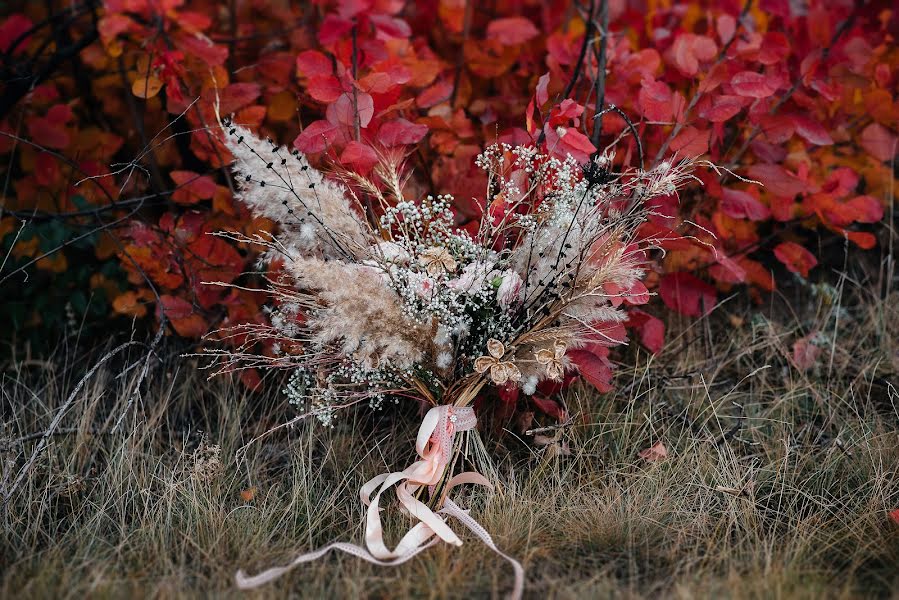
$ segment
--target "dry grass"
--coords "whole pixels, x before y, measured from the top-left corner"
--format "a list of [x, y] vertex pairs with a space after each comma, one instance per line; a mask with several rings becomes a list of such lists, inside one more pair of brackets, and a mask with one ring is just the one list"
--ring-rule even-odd
[[[647, 364], [645, 353], [631, 356], [637, 366], [621, 372], [618, 392], [597, 398], [577, 388], [567, 396], [576, 424], [563, 434], [573, 455], [526, 447], [510, 435], [496, 464], [504, 485], [498, 494], [461, 496], [506, 552], [521, 559], [527, 571], [526, 597], [724, 597], [742, 598], [899, 597], [899, 529], [887, 515], [899, 505], [899, 400], [895, 375], [899, 370], [899, 294], [882, 302], [867, 301], [849, 310], [819, 300], [803, 318], [773, 309], [742, 313], [739, 327], [727, 303], [711, 319], [671, 328], [679, 332], [663, 354]], [[330, 432], [310, 424], [277, 433], [249, 448], [244, 461], [235, 460], [235, 450], [288, 413], [277, 394], [253, 397], [222, 381], [205, 382], [188, 363], [175, 361], [156, 372], [148, 393], [129, 411], [122, 434], [108, 431], [125, 407], [135, 373], [99, 372], [79, 395], [61, 430], [2, 510], [0, 597], [242, 596], [231, 583], [238, 567], [257, 571], [332, 540], [361, 541], [361, 515], [356, 489], [371, 475], [407, 464], [416, 418], [412, 406], [400, 417], [348, 415]], [[512, 583], [508, 566], [473, 540], [461, 548], [437, 546], [400, 568], [376, 568], [348, 556], [334, 556], [298, 569], [252, 596], [357, 597], [500, 597]], [[45, 429], [73, 385], [78, 367], [55, 362], [44, 366], [11, 368], [2, 375], [3, 439], [0, 490], [4, 496], [35, 442], [19, 438]], [[801, 373], [790, 362], [792, 340], [814, 328], [831, 337], [815, 370]], [[667, 460], [648, 464], [637, 453], [660, 439], [670, 452]], [[404, 517], [389, 510], [392, 535], [408, 524]], [[247, 502], [240, 493], [253, 487], [256, 495]]]

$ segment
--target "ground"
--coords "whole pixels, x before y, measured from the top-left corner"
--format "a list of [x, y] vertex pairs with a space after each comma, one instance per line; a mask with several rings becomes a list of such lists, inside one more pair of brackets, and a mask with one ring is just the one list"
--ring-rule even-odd
[[[655, 358], [635, 348], [623, 354], [614, 392], [602, 396], [577, 385], [565, 396], [573, 423], [558, 434], [561, 443], [537, 447], [510, 431], [499, 441], [486, 437], [499, 485], [495, 493], [464, 491], [456, 497], [490, 531], [501, 549], [523, 562], [527, 598], [648, 597], [816, 598], [827, 597], [899, 597], [899, 524], [889, 514], [899, 507], [899, 296], [858, 291], [843, 279], [836, 286], [804, 286], [759, 305], [738, 307], [738, 299], [723, 302], [708, 318], [686, 323], [669, 316], [669, 342]], [[130, 388], [138, 372], [100, 368], [77, 395], [47, 448], [17, 483], [18, 474], [79, 377], [103, 352], [68, 361], [64, 351], [49, 361], [8, 364], [2, 376], [2, 538], [0, 542], [0, 598], [245, 596], [232, 583], [239, 567], [254, 573], [333, 540], [361, 542], [363, 517], [357, 490], [369, 476], [409, 464], [418, 407], [344, 414], [332, 430], [310, 422], [277, 431], [239, 451], [247, 442], [292, 415], [276, 385], [256, 395], [222, 379], [208, 381], [194, 359], [172, 357], [152, 372], [149, 389], [135, 399]], [[378, 568], [346, 555], [330, 555], [248, 595], [252, 597], [501, 597], [511, 589], [510, 566], [467, 534], [463, 547], [435, 546], [399, 568]], [[805, 370], [794, 361], [793, 342], [815, 330], [819, 355]], [[386, 512], [388, 538], [393, 541], [410, 522], [391, 505]], [[639, 453], [661, 441], [668, 457], [649, 461]]]

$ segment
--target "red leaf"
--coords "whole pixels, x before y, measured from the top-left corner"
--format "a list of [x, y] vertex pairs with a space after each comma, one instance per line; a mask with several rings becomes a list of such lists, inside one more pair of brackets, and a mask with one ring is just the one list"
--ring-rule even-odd
[[716, 28], [719, 38], [722, 43], [727, 43], [732, 39], [736, 29], [736, 19], [732, 16], [728, 14], [722, 14], [717, 17], [716, 22]]
[[723, 196], [720, 205], [722, 212], [731, 218], [740, 219], [747, 219], [755, 221], [759, 221], [767, 219], [771, 216], [771, 212], [769, 208], [752, 195], [744, 191], [725, 188], [723, 191]]
[[825, 128], [819, 123], [810, 118], [799, 115], [794, 115], [793, 118], [796, 133], [810, 143], [817, 145], [833, 145], [833, 140]]
[[200, 35], [194, 35], [183, 32], [178, 32], [174, 37], [175, 46], [187, 56], [193, 56], [198, 58], [211, 67], [215, 67], [223, 65], [228, 55], [228, 49], [226, 46], [213, 43], [208, 37]]
[[786, 266], [789, 271], [807, 277], [810, 269], [817, 265], [817, 260], [811, 252], [802, 246], [796, 243], [787, 241], [781, 243], [774, 248], [774, 253], [777, 259]]
[[203, 200], [211, 199], [214, 195], [216, 191], [216, 185], [213, 179], [208, 176], [203, 176], [191, 171], [172, 171], [170, 175], [173, 181], [177, 184], [178, 188], [172, 194], [172, 200], [180, 204], [191, 205]]
[[877, 242], [877, 237], [868, 232], [863, 232], [843, 231], [843, 233], [850, 241], [854, 243], [862, 249], [869, 250], [875, 247]]
[[207, 332], [208, 326], [204, 318], [200, 314], [195, 314], [193, 306], [188, 302], [181, 298], [165, 294], [160, 297], [160, 308], [176, 332], [183, 337], [193, 338], [201, 336]]
[[327, 75], [316, 75], [309, 78], [306, 88], [310, 96], [314, 99], [320, 102], [327, 103], [333, 102], [338, 99], [343, 92], [343, 88], [337, 78], [329, 74]]
[[672, 120], [673, 116], [673, 105], [671, 89], [663, 82], [646, 79], [642, 82], [640, 90], [638, 94], [638, 105], [644, 117], [649, 121], [668, 122]]
[[765, 136], [771, 144], [780, 144], [788, 140], [792, 136], [795, 131], [795, 123], [793, 119], [786, 115], [772, 115], [764, 114], [753, 119], [753, 122], [758, 125]]
[[354, 24], [352, 20], [342, 18], [333, 14], [327, 14], [318, 28], [318, 39], [321, 44], [327, 46], [336, 42], [342, 39], [347, 39], [352, 29]]
[[588, 343], [583, 348], [602, 356], [608, 355], [607, 348], [625, 343], [627, 339], [627, 335], [626, 330], [623, 324], [619, 322], [611, 322], [595, 321], [590, 324], [591, 331], [583, 336]]
[[709, 149], [710, 131], [704, 130], [700, 130], [692, 126], [687, 126], [670, 142], [670, 149], [682, 157], [696, 157], [706, 153]]
[[[245, 369], [240, 371], [240, 380], [243, 386], [252, 391], [259, 391], [262, 387], [262, 381], [257, 369], [253, 368], [249, 369]], [[253, 487], [240, 492], [242, 499], [246, 502], [250, 502], [255, 494], [257, 488]]]
[[895, 524], [899, 525], [899, 509], [895, 509], [889, 513], [889, 517]]
[[783, 33], [777, 32], [768, 32], [765, 35], [758, 53], [758, 61], [765, 65], [771, 65], [780, 62], [790, 54], [790, 45], [788, 39]]
[[335, 125], [342, 125], [351, 129], [355, 127], [357, 112], [358, 108], [359, 127], [366, 128], [374, 114], [373, 98], [365, 92], [357, 91], [355, 95], [355, 107], [354, 103], [354, 95], [348, 92], [341, 94], [336, 101], [329, 105], [326, 110], [326, 116], [328, 121]]
[[539, 30], [535, 27], [531, 21], [523, 17], [511, 17], [493, 20], [489, 23], [487, 29], [487, 40], [497, 40], [500, 44], [509, 46], [521, 44], [535, 37], [539, 34]]
[[333, 70], [332, 63], [326, 55], [318, 51], [312, 50], [307, 50], [300, 53], [296, 59], [296, 65], [297, 73], [310, 78], [316, 76], [333, 76]]
[[884, 208], [880, 201], [875, 197], [868, 195], [862, 195], [849, 200], [846, 204], [850, 209], [853, 218], [856, 222], [867, 223], [876, 223], [881, 221], [884, 216]]
[[548, 100], [548, 85], [550, 81], [550, 73], [546, 73], [539, 78], [536, 88], [535, 98], [538, 106], [543, 106]]
[[429, 108], [449, 99], [453, 90], [453, 84], [449, 81], [440, 81], [421, 92], [416, 99], [416, 104], [421, 108]]
[[791, 198], [806, 191], [807, 187], [806, 183], [779, 165], [769, 164], [757, 164], [751, 166], [748, 171], [750, 177], [759, 181], [765, 186], [766, 190], [778, 196], [783, 197]]
[[861, 146], [872, 156], [880, 161], [889, 161], [897, 154], [897, 136], [883, 126], [878, 123], [872, 123], [863, 130], [859, 139]]
[[222, 89], [216, 90], [219, 96], [218, 100], [220, 104], [219, 109], [222, 115], [229, 115], [253, 103], [256, 98], [258, 98], [261, 92], [261, 86], [254, 83], [233, 83]]
[[658, 462], [667, 458], [668, 452], [662, 441], [658, 441], [650, 447], [639, 452], [639, 457], [649, 462]]
[[382, 38], [401, 38], [406, 39], [411, 37], [412, 31], [409, 25], [405, 20], [387, 15], [373, 14], [369, 19], [375, 27], [377, 34]]
[[586, 163], [589, 159], [589, 155], [597, 150], [586, 136], [576, 129], [572, 128], [568, 128], [560, 139], [560, 145], [573, 157], [580, 163]]
[[60, 172], [59, 165], [59, 159], [47, 152], [41, 152], [36, 155], [34, 171], [36, 181], [41, 185], [49, 186], [56, 180]]
[[756, 98], [767, 98], [774, 94], [779, 85], [769, 76], [751, 71], [744, 71], [734, 75], [730, 82], [735, 93], [740, 96]]
[[377, 155], [371, 147], [361, 142], [355, 140], [348, 143], [344, 149], [340, 157], [340, 163], [351, 166], [357, 173], [364, 174], [368, 173], [371, 169], [378, 161]]
[[31, 38], [28, 36], [21, 38], [22, 35], [32, 29], [33, 25], [32, 21], [25, 16], [20, 14], [13, 14], [6, 19], [0, 26], [0, 52], [5, 53], [9, 52], [13, 43], [17, 44], [12, 50], [13, 56], [26, 50]]
[[821, 352], [821, 348], [811, 342], [811, 336], [806, 336], [794, 342], [793, 349], [793, 360], [796, 366], [799, 370], [806, 371], [813, 368]]
[[541, 411], [559, 421], [564, 421], [567, 417], [566, 413], [559, 403], [551, 399], [535, 395], [531, 397], [532, 403]]
[[713, 40], [707, 36], [688, 33], [683, 33], [676, 38], [671, 48], [671, 53], [674, 63], [683, 74], [691, 77], [699, 73], [699, 63], [712, 60], [717, 54], [717, 46]]
[[698, 317], [709, 313], [715, 305], [716, 299], [716, 292], [713, 286], [686, 272], [677, 272], [664, 275], [659, 283], [659, 294], [663, 301], [669, 308], [687, 316]]
[[319, 120], [311, 123], [294, 139], [293, 146], [304, 153], [317, 153], [325, 150], [338, 139], [342, 136], [336, 125], [324, 120]]
[[584, 350], [568, 350], [567, 355], [572, 361], [578, 369], [581, 376], [601, 392], [608, 392], [612, 390], [611, 382], [612, 376], [611, 363], [603, 357], [598, 356], [592, 352]]
[[746, 272], [746, 281], [767, 291], [773, 291], [775, 287], [774, 277], [770, 270], [765, 267], [760, 263], [751, 259], [744, 258], [739, 261], [740, 267]]
[[338, 15], [344, 19], [349, 19], [364, 12], [372, 10], [373, 0], [339, 0], [338, 5]]
[[49, 109], [45, 117], [31, 117], [26, 122], [31, 139], [35, 143], [50, 148], [61, 149], [67, 147], [71, 140], [66, 128], [66, 124], [72, 117], [71, 109], [66, 104], [57, 104]]
[[716, 264], [709, 267], [709, 274], [718, 281], [732, 284], [745, 282], [748, 274], [738, 262], [716, 250], [715, 252]]
[[659, 353], [662, 349], [664, 345], [665, 326], [663, 321], [639, 309], [633, 309], [628, 312], [629, 319], [627, 325], [635, 329], [639, 336], [639, 340], [642, 345], [653, 354]]
[[722, 95], [714, 97], [711, 106], [701, 112], [700, 116], [707, 119], [712, 122], [724, 122], [736, 115], [741, 111], [746, 101], [743, 97], [732, 95]]
[[358, 82], [359, 89], [363, 90], [367, 93], [374, 94], [385, 94], [397, 85], [391, 75], [385, 72], [378, 71], [374, 71], [361, 78]]
[[388, 147], [417, 143], [427, 134], [428, 128], [425, 124], [414, 124], [403, 118], [399, 118], [395, 120], [386, 122], [381, 125], [378, 131], [378, 140], [384, 145]]

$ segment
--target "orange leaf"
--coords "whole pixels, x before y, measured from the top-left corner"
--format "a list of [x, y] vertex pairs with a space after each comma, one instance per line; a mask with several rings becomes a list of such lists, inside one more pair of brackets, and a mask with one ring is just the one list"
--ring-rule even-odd
[[138, 296], [134, 291], [128, 291], [114, 298], [112, 305], [113, 309], [116, 313], [133, 317], [140, 318], [147, 314], [147, 308], [141, 301]]
[[817, 260], [811, 252], [802, 246], [796, 243], [787, 241], [781, 243], [774, 248], [774, 253], [777, 259], [785, 265], [789, 271], [808, 277], [810, 269], [817, 265]]
[[296, 115], [297, 111], [297, 100], [293, 93], [285, 89], [272, 97], [268, 105], [267, 116], [269, 120], [279, 122], [288, 121]]
[[154, 75], [139, 76], [132, 84], [132, 91], [133, 95], [139, 98], [146, 99], [152, 98], [159, 94], [163, 86], [163, 82]]

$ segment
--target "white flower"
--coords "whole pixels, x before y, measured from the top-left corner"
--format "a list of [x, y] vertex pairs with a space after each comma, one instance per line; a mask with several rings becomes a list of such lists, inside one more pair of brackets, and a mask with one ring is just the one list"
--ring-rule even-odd
[[506, 308], [519, 301], [520, 297], [521, 289], [523, 282], [522, 278], [514, 270], [506, 270], [501, 274], [502, 281], [497, 291], [497, 302], [501, 307]]
[[465, 266], [459, 277], [447, 282], [447, 286], [458, 293], [462, 293], [470, 295], [475, 295], [490, 281], [498, 275], [498, 271], [493, 269], [493, 263], [475, 262]]
[[419, 298], [426, 299], [430, 299], [435, 293], [435, 280], [425, 274], [408, 271], [408, 283], [409, 287]]

